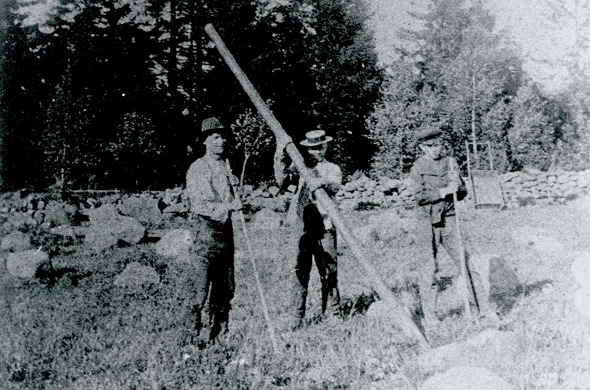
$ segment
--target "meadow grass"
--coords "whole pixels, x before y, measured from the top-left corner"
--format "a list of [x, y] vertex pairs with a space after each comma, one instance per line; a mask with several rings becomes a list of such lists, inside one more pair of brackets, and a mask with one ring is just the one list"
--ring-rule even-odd
[[[237, 234], [236, 293], [231, 314], [229, 332], [213, 345], [205, 345], [206, 333], [193, 343], [189, 343], [192, 325], [190, 300], [169, 260], [157, 256], [150, 244], [114, 249], [96, 255], [80, 246], [53, 257], [54, 267], [74, 267], [77, 274], [87, 275], [74, 283], [67, 277], [60, 278], [52, 285], [14, 279], [2, 268], [0, 319], [0, 380], [4, 389], [275, 389], [377, 389], [381, 388], [416, 389], [432, 372], [420, 367], [417, 347], [391, 325], [391, 319], [366, 316], [366, 306], [376, 299], [366, 279], [344, 244], [341, 248], [340, 289], [348, 308], [346, 318], [317, 321], [320, 310], [319, 276], [313, 270], [308, 301], [308, 324], [295, 332], [290, 329], [290, 288], [293, 264], [283, 250], [289, 237], [284, 230], [251, 229], [258, 267], [279, 343], [279, 352], [273, 352], [242, 238]], [[503, 252], [509, 255], [526, 288], [503, 318], [502, 329], [515, 332], [525, 338], [526, 354], [500, 374], [518, 389], [584, 389], [582, 379], [589, 369], [586, 357], [590, 331], [587, 324], [575, 312], [570, 302], [573, 289], [568, 271], [569, 254], [546, 254], [503, 246]], [[408, 296], [406, 275], [402, 271], [411, 257], [411, 248], [400, 241], [376, 248], [377, 256], [372, 259], [387, 282], [411, 308], [416, 304]], [[532, 224], [546, 216], [544, 209], [536, 208], [534, 216], [524, 212], [505, 213], [503, 227], [498, 214], [483, 214], [465, 220], [471, 235], [481, 241], [505, 243], [509, 224], [526, 222]], [[433, 347], [464, 340], [482, 330], [459, 314], [450, 313], [431, 338]], [[149, 265], [160, 272], [161, 283], [137, 288], [118, 287], [112, 283], [114, 279], [131, 261]], [[560, 224], [577, 225], [566, 219], [578, 213], [564, 206], [547, 211]], [[349, 216], [364, 222], [367, 216]], [[574, 225], [571, 234], [580, 234]]]

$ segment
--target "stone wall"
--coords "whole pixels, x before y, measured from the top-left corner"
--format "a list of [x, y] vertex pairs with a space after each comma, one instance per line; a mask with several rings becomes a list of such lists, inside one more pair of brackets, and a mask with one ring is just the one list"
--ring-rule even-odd
[[[537, 204], [561, 204], [590, 192], [590, 170], [577, 172], [569, 171], [558, 171], [544, 172], [533, 170], [524, 170], [519, 172], [511, 172], [500, 175], [500, 181], [504, 197], [505, 207], [512, 208]], [[414, 203], [411, 186], [408, 177], [398, 180], [385, 177], [373, 179], [364, 176], [356, 180], [346, 183], [336, 197], [341, 209], [348, 210], [368, 208], [413, 207]]]
[[[26, 227], [31, 228], [43, 225], [47, 228], [75, 223], [75, 218], [84, 218], [88, 211], [106, 204], [114, 204], [121, 214], [135, 217], [141, 222], [158, 225], [160, 212], [165, 220], [167, 215], [185, 215], [188, 211], [187, 197], [181, 187], [164, 191], [155, 191], [138, 194], [125, 194], [114, 191], [110, 193], [80, 193], [58, 196], [40, 193], [11, 192], [0, 195], [0, 221], [1, 233], [6, 234], [13, 230], [21, 230]], [[511, 208], [537, 204], [560, 204], [590, 192], [590, 170], [577, 172], [569, 171], [559, 171], [545, 172], [529, 170], [499, 175], [504, 195], [505, 206]], [[414, 204], [411, 186], [408, 178], [396, 179], [385, 177], [374, 179], [363, 176], [345, 184], [334, 199], [342, 210], [351, 210], [398, 207], [412, 208]], [[273, 186], [262, 189], [253, 189], [247, 185], [244, 200], [247, 212], [252, 213], [264, 209], [282, 212], [287, 209], [292, 193], [280, 194], [278, 188]]]
[[533, 170], [524, 170], [526, 171], [508, 173], [501, 175], [501, 180], [506, 206], [511, 208], [534, 204], [553, 204], [557, 203], [561, 204], [588, 193], [590, 189], [590, 170], [577, 172], [567, 171], [558, 171], [544, 172]]

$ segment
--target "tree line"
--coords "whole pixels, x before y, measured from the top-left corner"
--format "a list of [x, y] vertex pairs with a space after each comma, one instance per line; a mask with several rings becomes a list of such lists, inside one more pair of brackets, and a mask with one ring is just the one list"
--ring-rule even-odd
[[[465, 168], [468, 153], [474, 168], [508, 171], [519, 170], [526, 167], [543, 170], [554, 169], [581, 169], [589, 167], [589, 151], [590, 85], [587, 81], [588, 69], [579, 68], [579, 61], [567, 61], [573, 83], [558, 95], [550, 95], [524, 71], [521, 50], [501, 31], [497, 31], [494, 17], [485, 9], [483, 1], [433, 0], [427, 12], [413, 15], [424, 27], [417, 31], [402, 31], [401, 35], [410, 45], [400, 45], [398, 59], [390, 65], [381, 90], [381, 98], [368, 120], [371, 137], [378, 149], [373, 158], [373, 168], [382, 174], [397, 175], [407, 172], [416, 157], [415, 138], [416, 132], [433, 127], [442, 129], [450, 147], [450, 153], [456, 156]], [[579, 30], [590, 28], [590, 6], [585, 6], [585, 20], [577, 20]], [[582, 51], [575, 51], [571, 56], [578, 57]]]
[[4, 173], [7, 186], [18, 188], [25, 186], [43, 187], [57, 183], [70, 188], [162, 188], [182, 183], [187, 168], [198, 148], [194, 144], [203, 118], [216, 115], [228, 126], [237, 122], [252, 106], [204, 33], [205, 23], [213, 24], [263, 97], [274, 102], [274, 113], [294, 139], [302, 138], [306, 131], [318, 127], [334, 134], [342, 147], [341, 158], [359, 166], [370, 166], [362, 150], [354, 151], [351, 145], [366, 133], [364, 120], [378, 94], [380, 71], [376, 66], [376, 55], [366, 25], [366, 6], [362, 0], [305, 1], [151, 0], [61, 0], [56, 8], [38, 9], [43, 4], [12, 0], [7, 3], [4, 55], [2, 64], [4, 132]]
[[[411, 45], [397, 48], [398, 60], [386, 67], [378, 65], [366, 0], [192, 0], [62, 0], [55, 2], [3, 1], [1, 33], [1, 105], [2, 185], [4, 189], [30, 187], [39, 190], [55, 184], [64, 188], [116, 188], [128, 190], [160, 189], [182, 184], [187, 167], [200, 151], [195, 143], [201, 119], [215, 115], [234, 130], [233, 167], [244, 167], [244, 180], [252, 184], [271, 178], [272, 136], [204, 33], [205, 24], [212, 23], [287, 132], [297, 141], [310, 129], [322, 128], [335, 137], [332, 158], [342, 165], [348, 175], [360, 170], [395, 175], [405, 173], [415, 157], [414, 138], [416, 131], [432, 125], [443, 129], [460, 161], [465, 161], [464, 140], [490, 141], [496, 149], [496, 165], [504, 170], [516, 170], [525, 166], [579, 168], [588, 164], [587, 108], [573, 104], [569, 96], [549, 96], [525, 74], [518, 50], [494, 27], [494, 19], [479, 2], [433, 0], [428, 12], [411, 16], [422, 22], [422, 30], [400, 32]], [[587, 89], [579, 87], [575, 96], [590, 96]]]

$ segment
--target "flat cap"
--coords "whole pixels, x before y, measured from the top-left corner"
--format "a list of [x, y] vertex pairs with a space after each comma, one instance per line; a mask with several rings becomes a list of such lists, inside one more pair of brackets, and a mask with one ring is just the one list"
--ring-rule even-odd
[[440, 129], [436, 128], [429, 128], [418, 132], [417, 137], [417, 142], [422, 142], [436, 138], [441, 136], [442, 135], [442, 131]]

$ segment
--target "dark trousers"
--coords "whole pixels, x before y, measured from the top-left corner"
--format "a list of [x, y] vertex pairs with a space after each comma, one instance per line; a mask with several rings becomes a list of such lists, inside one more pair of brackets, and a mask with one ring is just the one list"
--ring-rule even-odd
[[300, 225], [295, 233], [299, 236], [296, 260], [295, 273], [296, 277], [293, 296], [296, 313], [296, 321], [300, 322], [305, 316], [306, 310], [306, 300], [308, 292], [308, 286], [313, 259], [315, 261], [321, 281], [322, 307], [322, 315], [328, 311], [332, 314], [338, 314], [340, 297], [337, 285], [337, 236], [335, 228], [325, 231], [322, 218], [312, 204], [304, 209], [303, 228], [302, 234]]
[[[443, 247], [459, 270], [461, 266], [461, 244], [456, 225], [455, 216], [448, 216], [442, 221], [433, 225], [428, 218], [419, 218], [417, 222], [416, 237], [416, 244], [418, 248], [419, 276], [418, 282], [420, 299], [425, 317], [427, 321], [435, 318], [437, 286], [435, 280], [435, 275], [438, 270], [437, 255]], [[487, 310], [487, 297], [480, 274], [473, 266], [469, 259], [469, 255], [465, 250], [465, 266], [468, 274], [466, 280], [471, 298], [478, 305], [480, 312]]]
[[209, 311], [211, 328], [210, 339], [214, 339], [222, 330], [227, 329], [228, 320], [235, 289], [234, 272], [234, 250], [233, 229], [230, 217], [226, 223], [220, 223], [198, 216], [194, 220], [193, 231], [195, 241], [191, 249], [191, 277], [196, 328], [200, 332], [201, 322], [201, 312], [205, 305], [208, 295], [209, 297]]

